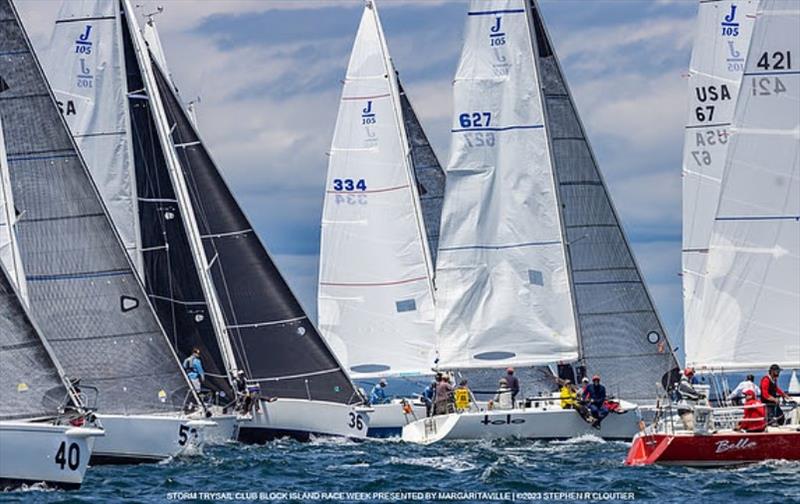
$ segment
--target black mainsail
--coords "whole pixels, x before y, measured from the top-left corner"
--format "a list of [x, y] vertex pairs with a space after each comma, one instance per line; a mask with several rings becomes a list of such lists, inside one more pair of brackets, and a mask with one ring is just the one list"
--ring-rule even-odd
[[664, 377], [679, 367], [674, 353], [637, 265], [590, 146], [535, 0], [531, 0], [536, 55], [549, 130], [549, 137], [557, 182], [560, 210], [565, 231], [581, 348], [581, 362], [589, 373], [601, 375], [609, 391], [624, 399], [636, 402], [652, 401]]
[[21, 258], [27, 274], [30, 311], [68, 377], [81, 379], [98, 390], [97, 407], [105, 413], [143, 413], [180, 410], [190, 392], [188, 383], [155, 315], [94, 183], [73, 141], [18, 16], [9, 0], [0, 0], [0, 113], [4, 127], [11, 183], [16, 206], [22, 212], [16, 227]]
[[410, 158], [417, 184], [421, 210], [425, 227], [432, 264], [436, 264], [436, 256], [438, 248], [440, 223], [445, 189], [445, 174], [422, 127], [402, 85], [398, 76], [398, 83], [401, 109], [407, 138], [410, 149]]
[[236, 201], [203, 144], [169, 81], [153, 60], [154, 72], [172, 134], [172, 138], [186, 182], [216, 291], [219, 297], [226, 324], [225, 329], [232, 345], [237, 367], [245, 372], [248, 380], [258, 382], [264, 395], [269, 396], [327, 401], [349, 404], [360, 402], [361, 398], [337, 360], [305, 313], [283, 278]]

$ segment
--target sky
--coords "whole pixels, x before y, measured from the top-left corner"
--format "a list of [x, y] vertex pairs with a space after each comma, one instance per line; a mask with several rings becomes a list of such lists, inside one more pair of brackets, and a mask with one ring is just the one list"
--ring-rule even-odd
[[[131, 0], [143, 15], [164, 6], [164, 11], [155, 17], [173, 79], [185, 100], [198, 99], [198, 124], [203, 138], [237, 198], [307, 311], [315, 319], [320, 224], [327, 160], [344, 74], [363, 6], [363, 0]], [[675, 345], [683, 347], [680, 273], [681, 223], [681, 158], [688, 89], [686, 80], [697, 4], [696, 0], [540, 0], [544, 18], [601, 169], [667, 331]], [[378, 0], [389, 50], [410, 99], [443, 166], [447, 165], [452, 107], [452, 81], [461, 48], [467, 2], [454, 0]], [[17, 6], [38, 53], [46, 52], [60, 0], [17, 0]]]

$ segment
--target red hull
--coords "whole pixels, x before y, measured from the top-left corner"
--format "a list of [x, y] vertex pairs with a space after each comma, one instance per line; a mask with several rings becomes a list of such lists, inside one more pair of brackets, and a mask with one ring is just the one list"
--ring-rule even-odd
[[739, 464], [773, 459], [800, 460], [800, 431], [782, 430], [758, 433], [732, 432], [718, 433], [711, 435], [696, 435], [689, 433], [644, 435], [639, 433], [635, 438], [626, 458], [625, 465], [668, 464], [694, 466], [713, 466]]

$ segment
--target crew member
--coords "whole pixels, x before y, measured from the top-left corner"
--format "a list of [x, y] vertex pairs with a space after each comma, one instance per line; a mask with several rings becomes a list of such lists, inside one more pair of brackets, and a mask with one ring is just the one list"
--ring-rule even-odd
[[513, 390], [508, 385], [507, 378], [501, 378], [499, 381], [499, 387], [494, 397], [492, 405], [494, 409], [501, 409], [506, 410], [513, 409]]
[[430, 417], [432, 413], [433, 405], [433, 400], [434, 400], [437, 382], [433, 381], [427, 385], [422, 394], [421, 398], [426, 407], [426, 416]]
[[745, 392], [749, 390], [753, 391], [756, 397], [760, 397], [760, 391], [754, 382], [754, 375], [748, 374], [744, 380], [740, 382], [732, 392], [728, 395], [727, 399], [735, 404], [740, 404], [740, 402], [745, 400]]
[[455, 407], [457, 411], [466, 411], [470, 409], [472, 401], [472, 393], [468, 386], [468, 379], [464, 379], [460, 381], [459, 385], [454, 392], [454, 397]]
[[743, 394], [745, 398], [743, 419], [739, 422], [738, 430], [750, 432], [761, 432], [765, 430], [767, 426], [766, 409], [763, 403], [757, 399], [755, 391], [748, 389]]
[[560, 397], [561, 401], [560, 404], [563, 409], [574, 409], [576, 405], [577, 401], [577, 393], [575, 389], [570, 380], [565, 380], [560, 390]]
[[370, 403], [373, 405], [385, 404], [390, 402], [385, 390], [388, 384], [386, 378], [381, 378], [378, 384], [373, 387], [370, 394]]
[[516, 404], [516, 398], [520, 390], [520, 384], [518, 378], [514, 374], [515, 370], [511, 367], [507, 368], [507, 373], [505, 377], [508, 387], [511, 391], [511, 395], [512, 405]]
[[685, 429], [690, 430], [694, 430], [694, 407], [703, 396], [693, 387], [693, 383], [695, 372], [693, 367], [686, 367], [676, 390], [678, 403], [677, 405], [678, 413], [683, 423]]
[[198, 394], [201, 389], [201, 385], [205, 378], [204, 370], [201, 361], [199, 348], [194, 347], [192, 352], [183, 362], [183, 367], [193, 387]]
[[608, 415], [609, 411], [605, 405], [606, 397], [606, 389], [600, 382], [600, 376], [595, 374], [592, 378], [592, 383], [586, 387], [583, 400], [588, 402], [588, 406], [591, 413], [595, 420], [591, 425], [599, 430], [600, 428], [602, 420]]
[[446, 414], [450, 412], [449, 407], [452, 401], [452, 396], [453, 388], [449, 381], [449, 377], [443, 376], [439, 376], [434, 399], [434, 415]]
[[762, 400], [766, 406], [767, 422], [771, 425], [783, 425], [785, 421], [784, 414], [780, 406], [780, 398], [790, 400], [790, 396], [786, 393], [776, 384], [781, 371], [779, 364], [772, 364], [769, 369], [768, 374], [761, 379], [760, 386], [761, 396]]

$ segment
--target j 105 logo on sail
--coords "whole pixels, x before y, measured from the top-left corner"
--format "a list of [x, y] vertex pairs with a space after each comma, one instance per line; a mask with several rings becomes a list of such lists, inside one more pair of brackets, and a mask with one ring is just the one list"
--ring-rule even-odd
[[745, 60], [741, 52], [735, 48], [735, 41], [731, 40], [726, 43], [728, 43], [729, 55], [726, 60], [728, 64], [728, 71], [735, 72], [744, 71], [744, 64]]
[[749, 440], [749, 438], [742, 438], [735, 442], [733, 442], [726, 440], [722, 440], [715, 443], [716, 447], [716, 454], [724, 453], [732, 451], [744, 450], [754, 448], [757, 446], [757, 442]]
[[77, 88], [93, 88], [93, 76], [91, 72], [91, 67], [87, 64], [85, 59], [81, 57], [80, 62], [80, 70], [77, 76]]
[[489, 415], [484, 415], [483, 419], [480, 423], [487, 425], [504, 425], [521, 424], [525, 423], [525, 419], [519, 418], [512, 419], [511, 415], [507, 414], [503, 419], [503, 417], [499, 417], [492, 419], [490, 419]]
[[84, 32], [79, 35], [75, 42], [75, 54], [81, 54], [88, 55], [92, 53], [92, 43], [90, 39], [92, 27], [92, 25], [86, 25]]
[[731, 5], [731, 9], [729, 14], [725, 15], [721, 23], [722, 33], [723, 36], [731, 36], [735, 37], [739, 35], [739, 23], [735, 21], [737, 6], [735, 5]]
[[489, 41], [490, 39], [490, 46], [494, 47], [498, 46], [505, 45], [506, 41], [505, 37], [506, 35], [502, 30], [502, 17], [495, 17], [495, 23], [490, 28]]

